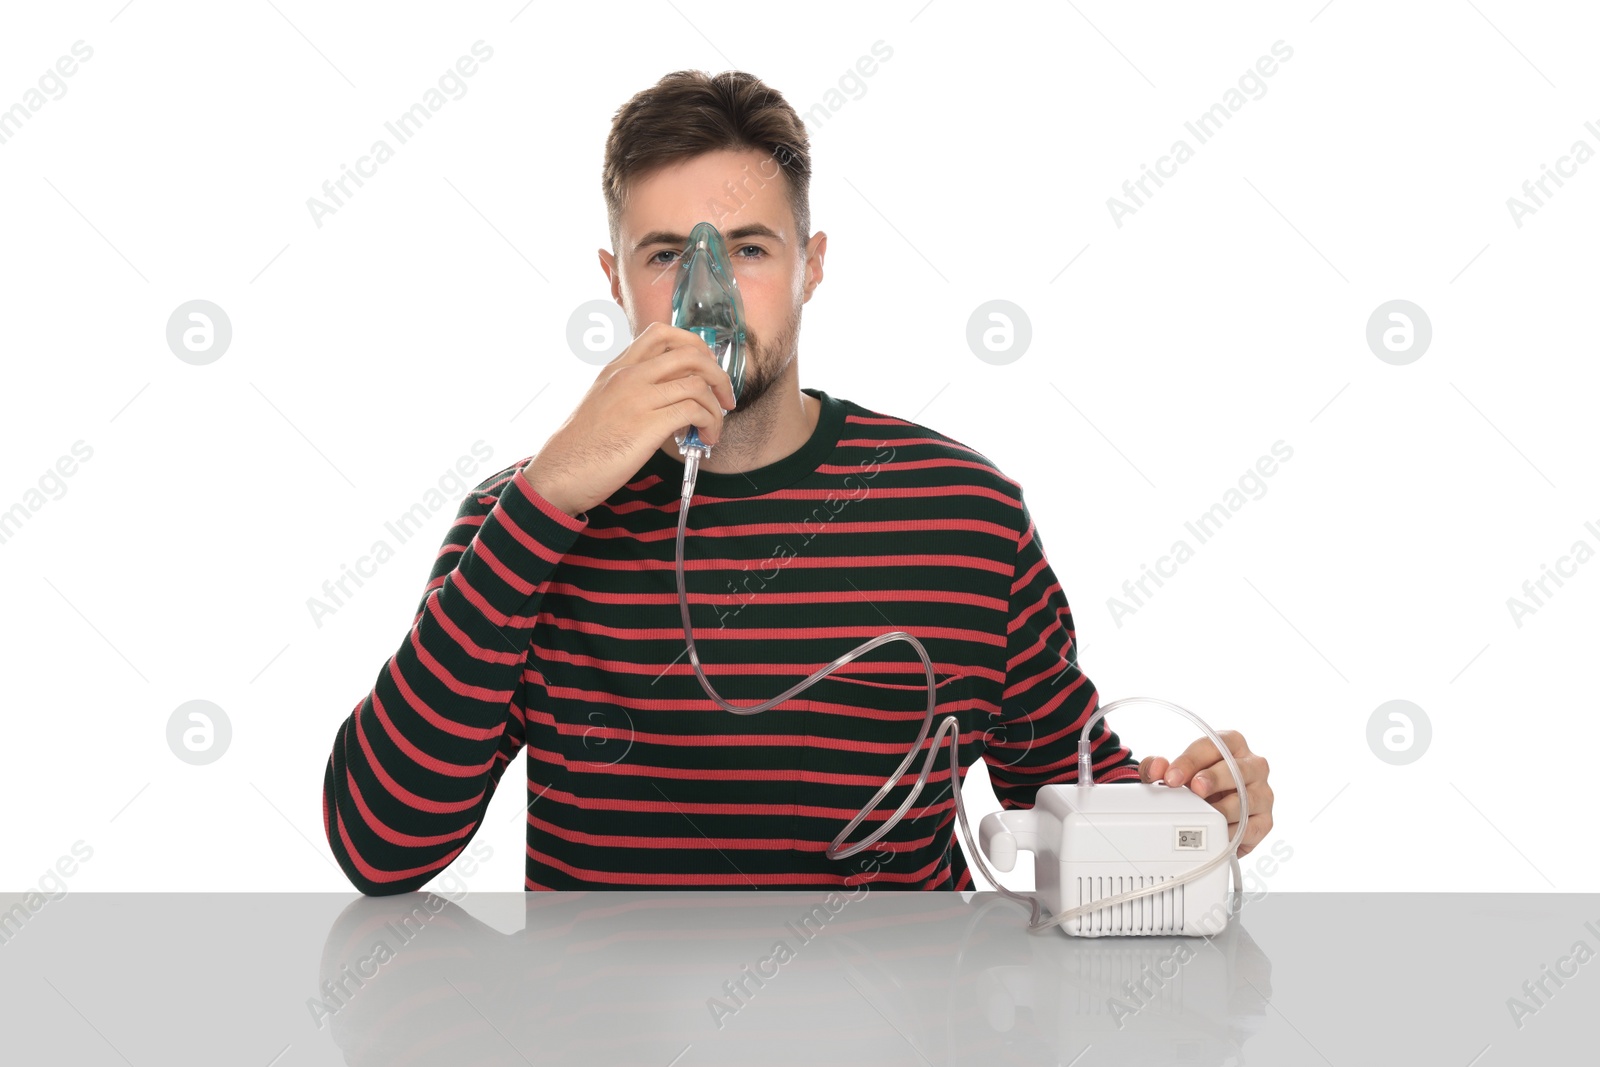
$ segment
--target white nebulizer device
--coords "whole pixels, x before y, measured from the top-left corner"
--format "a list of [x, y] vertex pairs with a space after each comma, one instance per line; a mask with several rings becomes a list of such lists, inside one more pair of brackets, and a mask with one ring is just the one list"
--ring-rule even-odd
[[[1077, 783], [1041, 786], [1032, 809], [996, 812], [985, 817], [980, 828], [981, 850], [974, 845], [960, 791], [959, 718], [947, 714], [940, 722], [916, 782], [897, 810], [875, 831], [848, 848], [841, 845], [903, 776], [928, 737], [936, 710], [936, 678], [925, 647], [905, 631], [886, 632], [838, 658], [771, 699], [745, 708], [729, 703], [714, 691], [702, 668], [695, 645], [685, 584], [684, 545], [687, 516], [701, 460], [710, 450], [692, 426], [675, 438], [685, 462], [676, 544], [676, 579], [688, 657], [704, 691], [717, 705], [734, 714], [753, 715], [775, 707], [871, 649], [897, 639], [911, 643], [924, 664], [929, 700], [921, 731], [902, 762], [863, 809], [841, 830], [824, 854], [830, 859], [844, 859], [876, 843], [898, 823], [921, 794], [945, 736], [949, 734], [949, 766], [958, 822], [967, 854], [999, 892], [1030, 909], [1029, 933], [1042, 934], [1057, 926], [1066, 934], [1090, 937], [1127, 935], [1210, 936], [1220, 932], [1241, 905], [1242, 883], [1236, 854], [1249, 819], [1246, 791], [1238, 787], [1239, 827], [1230, 840], [1222, 813], [1187, 788], [1150, 783], [1120, 783], [1114, 788], [1094, 787], [1091, 752], [1091, 729], [1112, 709], [1135, 702], [1162, 706], [1191, 720], [1217, 747], [1237, 784], [1244, 780], [1226, 744], [1197, 715], [1171, 702], [1135, 696], [1098, 707], [1080, 731]], [[744, 378], [745, 332], [742, 303], [722, 236], [710, 222], [695, 225], [679, 263], [671, 325], [699, 333], [731, 380], [737, 398]], [[1001, 871], [1012, 871], [1019, 850], [1034, 854], [1037, 896], [1031, 897], [1005, 888], [984, 861], [987, 852]], [[1232, 907], [1228, 907], [1229, 862], [1234, 886]]]
[[1235, 781], [1242, 780], [1232, 755], [1209, 727], [1186, 709], [1161, 700], [1135, 697], [1114, 701], [1099, 708], [1084, 726], [1079, 743], [1079, 784], [1041, 786], [1032, 809], [994, 812], [980, 822], [980, 846], [999, 870], [1011, 871], [1018, 851], [1034, 853], [1036, 890], [1053, 917], [1068, 934], [1080, 935], [1212, 936], [1223, 931], [1231, 914], [1227, 899], [1229, 871], [1222, 864], [1231, 861], [1237, 911], [1241, 884], [1236, 851], [1248, 819], [1248, 801], [1241, 788], [1239, 829], [1230, 841], [1223, 813], [1185, 787], [1170, 788], [1156, 783], [1120, 783], [1113, 788], [1093, 788], [1089, 738], [1093, 724], [1111, 710], [1127, 703], [1150, 702], [1187, 716], [1201, 728], [1223, 754]]

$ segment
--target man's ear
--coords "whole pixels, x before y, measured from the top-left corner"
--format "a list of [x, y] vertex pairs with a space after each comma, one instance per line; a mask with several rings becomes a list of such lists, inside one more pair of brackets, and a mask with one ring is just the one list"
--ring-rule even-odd
[[805, 277], [803, 289], [802, 303], [808, 302], [813, 292], [823, 279], [823, 262], [826, 250], [827, 236], [825, 232], [819, 231], [809, 239], [806, 246]]
[[620, 272], [616, 266], [614, 254], [602, 248], [597, 250], [601, 268], [609, 280], [612, 298], [621, 306], [622, 302], [620, 296]]

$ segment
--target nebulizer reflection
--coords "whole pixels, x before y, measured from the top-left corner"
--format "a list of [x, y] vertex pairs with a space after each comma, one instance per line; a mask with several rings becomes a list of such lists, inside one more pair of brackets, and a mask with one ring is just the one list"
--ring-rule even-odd
[[[897, 630], [881, 634], [836, 659], [769, 700], [750, 706], [733, 705], [716, 693], [705, 674], [697, 652], [685, 586], [684, 547], [687, 516], [701, 460], [710, 452], [693, 425], [674, 436], [685, 462], [676, 540], [676, 577], [681, 616], [690, 663], [706, 695], [722, 709], [738, 715], [755, 715], [777, 706], [873, 648], [899, 639], [911, 644], [922, 661], [927, 684], [927, 707], [921, 730], [903, 760], [868, 803], [844, 827], [823, 854], [833, 860], [848, 858], [878, 841], [902, 819], [925, 787], [937, 755], [948, 734], [950, 781], [965, 852], [1001, 894], [1030, 909], [1029, 933], [1041, 934], [1082, 915], [1172, 889], [1204, 875], [1224, 860], [1232, 859], [1236, 888], [1240, 880], [1236, 854], [1248, 821], [1244, 789], [1239, 790], [1239, 826], [1229, 849], [1185, 874], [1069, 909], [1044, 920], [1039, 899], [1007, 889], [990, 869], [969, 828], [960, 788], [958, 717], [952, 714], [941, 719], [918, 777], [902, 804], [878, 829], [853, 845], [843, 847], [844, 840], [866, 819], [903, 776], [928, 737], [936, 712], [936, 678], [926, 649], [912, 634]], [[722, 235], [709, 221], [695, 225], [679, 260], [670, 324], [699, 334], [730, 379], [736, 400], [740, 397], [745, 373], [746, 331], [742, 300]], [[1134, 697], [1102, 705], [1083, 727], [1079, 755], [1079, 785], [1093, 785], [1089, 739], [1092, 726], [1109, 711], [1124, 703], [1160, 704], [1195, 721], [1218, 748], [1236, 781], [1244, 781], [1226, 743], [1193, 713], [1167, 702]]]

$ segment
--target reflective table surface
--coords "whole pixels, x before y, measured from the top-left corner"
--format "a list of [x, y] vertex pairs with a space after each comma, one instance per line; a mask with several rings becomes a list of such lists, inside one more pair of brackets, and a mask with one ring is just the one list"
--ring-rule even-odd
[[854, 898], [821, 892], [605, 892], [391, 896], [260, 894], [68, 894], [57, 899], [0, 895], [0, 1049], [6, 1062], [126, 1065], [215, 1064], [284, 1067], [312, 1064], [627, 1064], [687, 1067], [704, 1064], [1312, 1064], [1500, 1065], [1597, 1062], [1595, 1015], [1600, 1002], [1600, 895], [1263, 893], [1214, 938], [1081, 938], [1026, 933], [1027, 911], [998, 893], [861, 892]]

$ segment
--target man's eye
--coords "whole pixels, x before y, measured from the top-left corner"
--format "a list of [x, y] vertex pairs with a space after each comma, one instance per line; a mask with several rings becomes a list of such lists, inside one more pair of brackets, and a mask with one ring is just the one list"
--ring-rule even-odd
[[[767, 253], [760, 246], [752, 245], [745, 245], [736, 250], [732, 258], [743, 258], [752, 260], [764, 257]], [[647, 261], [647, 265], [665, 266], [672, 261], [660, 259], [663, 256], [676, 256], [680, 254], [679, 250], [664, 249], [651, 256]], [[756, 255], [743, 255], [739, 254], [748, 251], [754, 251]]]

